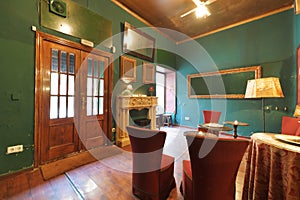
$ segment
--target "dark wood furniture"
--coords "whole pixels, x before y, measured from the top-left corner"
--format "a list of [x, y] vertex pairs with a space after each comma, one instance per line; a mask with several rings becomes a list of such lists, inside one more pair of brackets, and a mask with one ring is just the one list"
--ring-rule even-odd
[[150, 199], [157, 200], [166, 199], [169, 195], [170, 191], [176, 186], [174, 175], [174, 157], [163, 154], [163, 149], [165, 141], [166, 136], [166, 132], [157, 130], [153, 130], [131, 126], [126, 126], [129, 135], [132, 151], [133, 161], [132, 184], [132, 190], [133, 194], [142, 199]]
[[249, 124], [247, 123], [235, 121], [227, 121], [223, 123], [225, 124], [229, 124], [233, 126], [234, 128], [234, 132], [233, 137], [236, 138], [238, 137], [237, 131], [237, 127], [240, 126], [249, 126]]
[[[233, 129], [230, 127], [219, 124], [215, 124], [215, 127], [213, 123], [212, 125], [208, 123], [206, 124], [199, 124], [198, 127], [198, 131], [205, 132], [214, 133], [212, 134], [219, 135], [220, 132], [228, 131], [232, 131]], [[216, 126], [217, 125], [219, 126]]]
[[192, 132], [185, 132], [190, 158], [190, 160], [183, 160], [183, 171], [182, 182], [180, 190], [184, 197], [184, 199], [193, 200], [203, 199], [216, 200], [235, 200], [235, 181], [240, 164], [250, 140], [238, 138], [236, 139], [218, 137], [212, 134], [197, 134], [199, 133], [194, 131]]

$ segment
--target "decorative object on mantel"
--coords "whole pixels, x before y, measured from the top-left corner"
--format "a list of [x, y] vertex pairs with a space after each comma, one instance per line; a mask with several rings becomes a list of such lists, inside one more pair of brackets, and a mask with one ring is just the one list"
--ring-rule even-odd
[[128, 83], [130, 83], [132, 79], [127, 77], [121, 77], [121, 79], [126, 85], [126, 87], [125, 88], [121, 94], [121, 95], [126, 96], [131, 96], [132, 94], [132, 92], [133, 88], [131, 84]]
[[121, 95], [126, 96], [131, 96], [132, 94], [132, 92], [133, 88], [131, 84], [129, 84], [129, 86], [128, 84], [126, 88], [121, 94]]
[[298, 118], [299, 116], [300, 118], [300, 105], [296, 105], [296, 106], [293, 116]]
[[153, 86], [150, 86], [148, 90], [151, 97], [152, 95], [153, 97], [154, 87]]
[[266, 78], [262, 78], [258, 79], [248, 80], [245, 94], [245, 98], [261, 98], [262, 100], [262, 110], [263, 126], [263, 130], [265, 133], [265, 119], [264, 102], [264, 98], [284, 97], [281, 87], [280, 83], [279, 78], [273, 77], [270, 77]]
[[117, 131], [116, 138], [116, 144], [121, 147], [125, 146], [130, 144], [129, 138], [127, 133], [126, 128], [129, 124], [130, 119], [129, 110], [133, 109], [140, 110], [147, 108], [148, 110], [147, 118], [151, 120], [150, 128], [152, 129], [156, 129], [156, 111], [157, 101], [158, 97], [153, 97], [142, 95], [134, 95], [130, 96], [117, 96], [116, 117], [117, 128], [116, 131]]

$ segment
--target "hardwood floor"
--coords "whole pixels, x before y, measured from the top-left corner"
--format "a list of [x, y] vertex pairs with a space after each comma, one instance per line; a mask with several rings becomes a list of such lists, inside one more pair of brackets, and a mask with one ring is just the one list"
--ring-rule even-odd
[[[18, 200], [23, 199], [35, 200], [36, 199], [48, 200], [65, 199], [82, 199], [99, 200], [122, 199], [126, 200], [131, 199], [139, 199], [131, 194], [131, 171], [132, 167], [130, 149], [123, 148], [122, 153], [109, 157], [100, 160], [77, 168], [69, 171], [63, 174], [45, 181], [39, 169], [24, 172], [15, 176], [0, 178], [0, 199]], [[164, 152], [175, 157], [175, 167], [174, 174], [176, 181], [176, 189], [173, 189], [169, 196], [168, 200], [182, 200], [183, 198], [179, 191], [182, 171], [182, 159], [189, 159], [185, 139], [182, 132], [192, 129], [180, 127], [167, 127], [163, 128], [168, 133], [165, 145]], [[236, 199], [240, 199], [242, 184], [244, 173], [244, 162], [242, 162], [237, 179], [237, 186]]]

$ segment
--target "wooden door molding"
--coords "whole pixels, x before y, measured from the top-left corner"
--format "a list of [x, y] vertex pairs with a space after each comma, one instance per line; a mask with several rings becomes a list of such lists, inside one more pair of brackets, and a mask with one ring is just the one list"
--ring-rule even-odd
[[43, 91], [50, 89], [43, 85], [43, 77], [45, 77], [42, 64], [44, 60], [42, 53], [44, 47], [43, 43], [46, 41], [52, 42], [61, 45], [71, 48], [75, 49], [77, 51], [83, 51], [88, 53], [92, 52], [100, 55], [108, 60], [107, 77], [108, 77], [107, 86], [108, 90], [106, 93], [106, 101], [107, 103], [105, 109], [107, 123], [106, 131], [106, 135], [111, 141], [112, 137], [111, 129], [112, 127], [112, 120], [111, 101], [113, 85], [113, 56], [111, 53], [105, 52], [82, 45], [68, 40], [51, 35], [37, 31], [36, 34], [36, 55], [35, 86], [35, 116], [34, 136], [35, 134], [34, 145], [35, 149], [34, 156], [34, 166], [36, 167], [41, 164], [41, 151], [42, 153], [41, 144], [41, 137], [43, 133], [42, 126], [41, 126], [45, 119], [42, 118], [42, 114], [44, 110], [43, 101]]
[[297, 105], [300, 105], [300, 45], [297, 49], [296, 56], [296, 60], [297, 64], [296, 62], [297, 67], [296, 71], [297, 75], [296, 84], [297, 82], [297, 88], [296, 92], [297, 96], [296, 103], [297, 101]]

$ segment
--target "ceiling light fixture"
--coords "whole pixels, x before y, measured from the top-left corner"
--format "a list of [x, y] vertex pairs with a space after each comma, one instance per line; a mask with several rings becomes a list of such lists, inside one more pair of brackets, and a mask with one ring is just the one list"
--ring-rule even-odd
[[185, 13], [180, 16], [182, 18], [188, 15], [193, 12], [197, 13], [196, 14], [196, 17], [199, 18], [210, 16], [211, 14], [207, 7], [205, 6], [215, 1], [217, 0], [199, 1], [201, 0], [193, 0], [193, 1], [197, 7]]
[[199, 5], [201, 6], [197, 6], [197, 8], [195, 12], [196, 13], [196, 17], [198, 18], [202, 18], [202, 17], [204, 18], [211, 15], [211, 14], [208, 9], [205, 5]]

